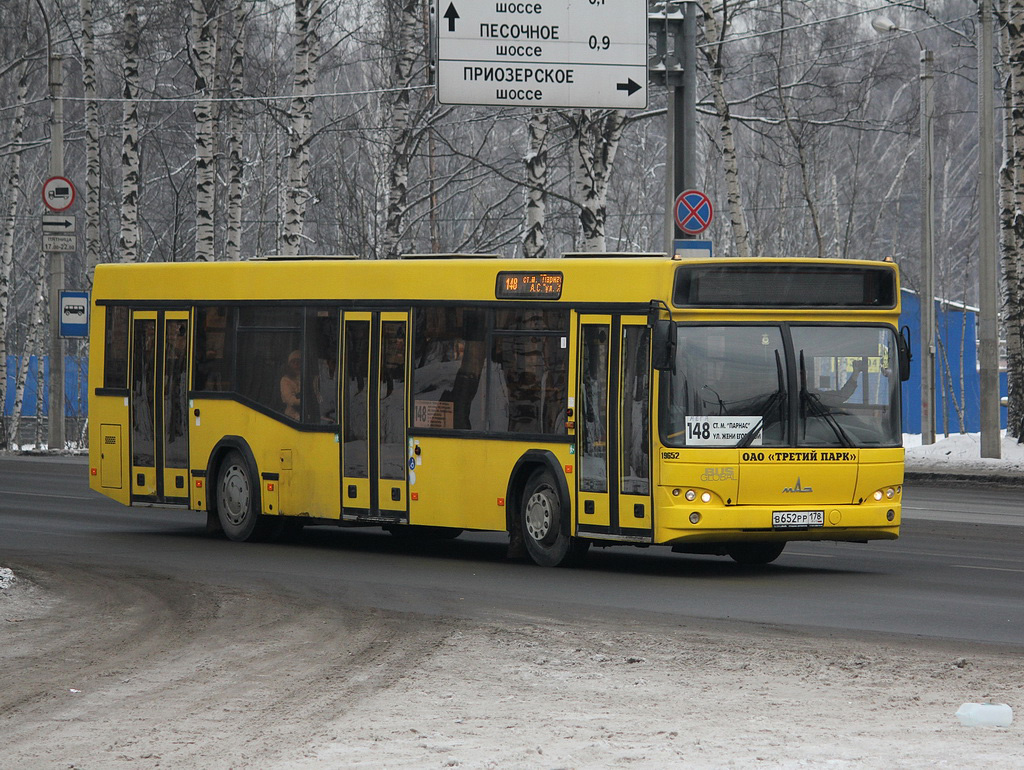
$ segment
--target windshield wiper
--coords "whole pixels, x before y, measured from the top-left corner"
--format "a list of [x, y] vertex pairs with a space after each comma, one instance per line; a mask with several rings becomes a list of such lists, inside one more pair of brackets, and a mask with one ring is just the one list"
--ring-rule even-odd
[[832, 430], [843, 446], [854, 447], [854, 443], [849, 436], [835, 418], [830, 409], [822, 403], [820, 396], [808, 391], [806, 383], [806, 375], [804, 354], [801, 349], [800, 356], [800, 392], [801, 402], [810, 406], [813, 415], [823, 420]]
[[761, 410], [762, 414], [758, 421], [740, 440], [736, 445], [739, 449], [750, 446], [764, 426], [765, 420], [773, 410], [777, 408], [783, 397], [785, 389], [784, 375], [778, 350], [774, 351], [777, 370], [777, 390], [770, 395]]

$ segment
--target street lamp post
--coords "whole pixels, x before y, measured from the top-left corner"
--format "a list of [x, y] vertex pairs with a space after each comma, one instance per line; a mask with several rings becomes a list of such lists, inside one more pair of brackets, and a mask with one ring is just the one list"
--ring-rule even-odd
[[[920, 49], [920, 95], [919, 110], [920, 122], [922, 206], [921, 231], [921, 285], [919, 297], [920, 314], [921, 424], [922, 444], [935, 443], [935, 304], [934, 211], [935, 203], [934, 180], [934, 120], [934, 60], [932, 51], [925, 48], [913, 32]], [[875, 17], [871, 23], [876, 32], [887, 33], [902, 31], [896, 23], [885, 17]]]

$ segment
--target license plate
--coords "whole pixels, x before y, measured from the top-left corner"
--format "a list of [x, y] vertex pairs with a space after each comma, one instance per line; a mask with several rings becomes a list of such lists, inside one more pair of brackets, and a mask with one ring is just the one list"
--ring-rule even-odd
[[801, 511], [773, 511], [772, 516], [772, 527], [776, 529], [820, 527], [824, 525], [824, 510], [803, 510]]

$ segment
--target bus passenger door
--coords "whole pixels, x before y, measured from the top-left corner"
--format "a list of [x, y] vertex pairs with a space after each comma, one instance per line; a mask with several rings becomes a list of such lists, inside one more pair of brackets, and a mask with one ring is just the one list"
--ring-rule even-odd
[[340, 434], [342, 473], [342, 512], [345, 519], [404, 522], [408, 520], [406, 344], [408, 315], [404, 312], [346, 312], [344, 316], [342, 402]]
[[188, 375], [189, 311], [137, 311], [132, 314], [131, 347], [130, 404], [132, 469], [131, 478], [131, 497], [133, 502], [144, 502], [188, 505]]
[[577, 453], [577, 501], [576, 510], [578, 534], [585, 537], [650, 543], [653, 533], [650, 446], [650, 338], [646, 317], [580, 315], [578, 334]]

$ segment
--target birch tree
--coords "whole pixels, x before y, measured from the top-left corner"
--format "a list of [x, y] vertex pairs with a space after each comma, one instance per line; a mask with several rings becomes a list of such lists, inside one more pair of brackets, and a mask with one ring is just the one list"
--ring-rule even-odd
[[91, 282], [93, 269], [100, 261], [100, 249], [99, 244], [101, 192], [100, 183], [100, 126], [95, 69], [96, 58], [93, 13], [93, 0], [80, 0], [82, 40], [82, 76], [85, 101], [85, 141], [86, 161], [85, 196], [85, 247], [87, 280]]
[[213, 261], [215, 257], [214, 224], [215, 189], [215, 138], [216, 122], [213, 98], [213, 90], [216, 64], [218, 17], [218, 0], [191, 0], [191, 53], [195, 76], [196, 103], [194, 109], [195, 128], [196, 232], [195, 257], [197, 261]]
[[245, 59], [246, 21], [253, 8], [253, 0], [235, 0], [233, 9], [234, 21], [234, 36], [231, 47], [228, 92], [234, 98], [228, 105], [228, 182], [227, 203], [226, 258], [235, 262], [241, 258], [243, 180], [245, 165], [243, 160], [242, 117], [243, 113], [241, 103], [238, 99], [243, 93], [243, 68]]
[[408, 201], [409, 176], [414, 144], [414, 130], [411, 119], [412, 87], [420, 39], [419, 0], [401, 0], [399, 5], [398, 30], [398, 45], [394, 59], [392, 83], [393, 93], [391, 101], [387, 132], [387, 199], [384, 228], [381, 239], [380, 256], [393, 259], [400, 255], [400, 243]]
[[1000, 177], [1003, 291], [1003, 317], [1007, 347], [1008, 401], [1007, 433], [1023, 440], [1022, 422], [1024, 418], [1024, 329], [1024, 298], [1021, 284], [1024, 279], [1024, 187], [1024, 43], [1024, 0], [1009, 0], [1006, 4], [1003, 37], [1004, 56], [1007, 61], [1005, 95], [1007, 111], [1004, 156]]
[[523, 240], [523, 253], [526, 258], [542, 258], [546, 256], [545, 221], [547, 188], [548, 182], [548, 149], [547, 145], [549, 126], [548, 112], [539, 108], [531, 110], [527, 128], [528, 132], [528, 150], [524, 160], [526, 183], [525, 187], [526, 205], [526, 225]]
[[4, 219], [2, 241], [0, 245], [0, 417], [3, 417], [7, 393], [7, 320], [9, 316], [14, 256], [14, 243], [21, 191], [21, 146], [24, 136], [25, 109], [28, 93], [28, 81], [29, 67], [27, 62], [23, 62], [18, 69], [17, 84], [17, 98], [14, 113], [11, 137], [11, 157], [6, 187], [8, 199]]
[[719, 24], [712, 8], [711, 0], [701, 0], [707, 43], [702, 49], [707, 59], [719, 135], [722, 145], [722, 158], [727, 189], [727, 196], [732, 234], [737, 256], [743, 258], [750, 257], [747, 228], [741, 192], [735, 140], [729, 103], [725, 94], [725, 73], [723, 61], [725, 36], [729, 19], [723, 4], [723, 24]]
[[305, 221], [305, 209], [311, 197], [308, 186], [309, 170], [309, 143], [311, 139], [313, 94], [316, 78], [316, 65], [319, 52], [318, 32], [323, 0], [294, 0], [294, 75], [293, 96], [289, 117], [289, 149], [285, 159], [286, 169], [284, 216], [281, 250], [286, 255], [298, 255]]
[[139, 36], [138, 11], [136, 0], [122, 0], [123, 34], [123, 115], [121, 169], [122, 174], [121, 197], [121, 222], [119, 244], [121, 262], [136, 262], [139, 257], [138, 197], [139, 193], [139, 122], [138, 109], [139, 87]]
[[[32, 297], [33, 301], [25, 347], [15, 384], [15, 396], [11, 420], [7, 437], [7, 445], [17, 446], [24, 401], [24, 394], [32, 352], [41, 347], [42, 331], [45, 321], [45, 311], [47, 307], [45, 288], [48, 260], [39, 256], [36, 274], [32, 279]], [[37, 421], [41, 420], [41, 410], [37, 407]], [[37, 389], [37, 405], [41, 399], [41, 392]], [[37, 357], [37, 366], [42, 367], [42, 359]]]
[[579, 217], [583, 252], [602, 252], [606, 250], [607, 191], [616, 153], [626, 124], [625, 114], [620, 110], [580, 110], [568, 118], [573, 131], [573, 175], [576, 200], [579, 207]]

